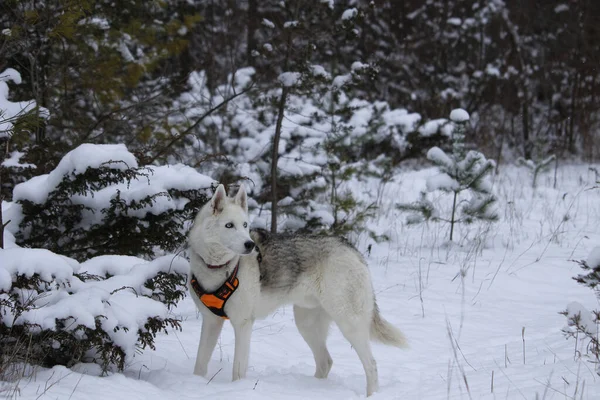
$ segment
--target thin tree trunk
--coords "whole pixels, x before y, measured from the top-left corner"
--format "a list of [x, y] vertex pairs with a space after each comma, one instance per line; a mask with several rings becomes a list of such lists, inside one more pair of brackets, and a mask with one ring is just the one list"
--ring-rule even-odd
[[248, 0], [247, 27], [247, 49], [246, 53], [247, 65], [254, 66], [254, 58], [251, 53], [256, 49], [257, 45], [255, 37], [255, 33], [258, 27], [258, 4], [257, 0]]
[[[4, 199], [4, 195], [2, 193], [2, 170], [5, 168], [0, 164], [0, 249], [4, 249], [4, 233], [5, 227], [8, 223], [7, 221], [6, 224], [3, 220], [2, 203]], [[9, 142], [7, 139], [6, 144], [6, 148], [4, 156], [0, 160], [0, 161], [4, 160], [8, 156], [9, 148]]]
[[453, 234], [455, 222], [456, 203], [457, 197], [458, 192], [454, 192], [453, 204], [452, 209], [451, 222], [450, 220], [451, 225], [450, 236], [450, 241], [454, 240], [453, 239]]
[[579, 83], [579, 73], [576, 72], [575, 79], [572, 91], [571, 106], [568, 133], [567, 138], [568, 142], [567, 146], [569, 153], [574, 153], [574, 131], [576, 107], [577, 91]]
[[528, 102], [529, 100], [527, 95], [527, 91], [525, 91], [524, 102], [522, 108], [522, 124], [523, 126], [524, 156], [525, 159], [531, 159], [531, 147], [530, 143], [529, 120], [529, 106]]
[[[282, 125], [287, 98], [290, 88], [282, 85], [282, 90], [278, 105], [278, 111], [275, 132], [273, 139], [271, 170], [271, 233], [277, 233], [277, 219], [278, 215], [277, 204], [278, 200], [277, 185], [277, 174], [278, 154]], [[287, 71], [289, 66], [291, 48], [292, 46], [292, 35], [288, 31], [285, 57], [283, 63], [283, 71]]]
[[279, 100], [275, 134], [273, 139], [271, 171], [271, 233], [277, 233], [277, 204], [278, 200], [277, 187], [277, 175], [278, 153], [283, 119], [288, 92], [288, 88], [284, 86], [282, 89], [281, 96]]

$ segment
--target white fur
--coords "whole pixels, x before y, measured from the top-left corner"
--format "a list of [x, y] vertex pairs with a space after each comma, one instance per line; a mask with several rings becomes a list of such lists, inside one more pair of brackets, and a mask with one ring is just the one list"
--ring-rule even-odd
[[[234, 199], [226, 198], [224, 187], [220, 184], [213, 198], [199, 213], [190, 234], [191, 260], [191, 270], [206, 291], [213, 291], [222, 284], [239, 260], [239, 286], [225, 305], [225, 310], [234, 329], [235, 341], [233, 380], [245, 378], [248, 365], [252, 327], [255, 319], [266, 317], [282, 305], [293, 304], [296, 324], [301, 334], [313, 352], [316, 365], [315, 378], [326, 378], [332, 366], [332, 359], [326, 347], [326, 341], [329, 325], [333, 319], [358, 355], [365, 370], [367, 381], [367, 396], [378, 390], [377, 366], [371, 351], [370, 340], [377, 339], [396, 346], [405, 346], [404, 338], [400, 332], [380, 317], [376, 306], [369, 273], [358, 253], [348, 248], [333, 249], [333, 255], [301, 275], [298, 281], [291, 290], [261, 290], [259, 266], [255, 252], [248, 254], [244, 244], [250, 240], [249, 229], [242, 226], [244, 222], [248, 223], [246, 193], [242, 185]], [[223, 325], [223, 320], [208, 310], [192, 292], [192, 296], [203, 317], [202, 330], [194, 374], [206, 376], [208, 363]], [[229, 261], [229, 266], [216, 270], [207, 268], [205, 264], [220, 265]], [[227, 222], [234, 223], [233, 229], [224, 227]]]

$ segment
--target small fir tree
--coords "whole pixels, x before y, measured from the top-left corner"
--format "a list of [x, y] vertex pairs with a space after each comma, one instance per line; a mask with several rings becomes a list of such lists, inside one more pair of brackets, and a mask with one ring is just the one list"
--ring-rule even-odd
[[[172, 255], [156, 256], [180, 248], [186, 238], [186, 230], [197, 211], [206, 201], [213, 180], [189, 167], [179, 164], [166, 166], [138, 167], [136, 158], [122, 145], [101, 145], [83, 144], [65, 155], [56, 168], [48, 174], [37, 176], [16, 186], [3, 221], [16, 241], [0, 251], [0, 375], [4, 366], [26, 362], [43, 366], [63, 365], [70, 366], [81, 361], [95, 361], [105, 370], [112, 366], [122, 370], [127, 360], [146, 346], [153, 348], [157, 332], [179, 328], [179, 320], [169, 317], [168, 310], [185, 296], [188, 264], [184, 259]], [[150, 263], [139, 257], [153, 259]]]
[[551, 155], [543, 159], [538, 160], [526, 159], [522, 157], [517, 159], [517, 165], [527, 167], [530, 171], [532, 175], [532, 188], [536, 188], [537, 184], [537, 178], [540, 173], [549, 170], [551, 163], [556, 160], [556, 155]]
[[[97, 255], [131, 255], [150, 259], [160, 253], [177, 251], [186, 240], [186, 227], [200, 208], [207, 200], [212, 180], [181, 164], [157, 167], [138, 167], [134, 157], [120, 145], [93, 145], [85, 144], [68, 153], [58, 167], [45, 178], [37, 177], [33, 180], [16, 186], [13, 200], [21, 207], [22, 215], [18, 229], [15, 233], [16, 243], [22, 247], [44, 248], [82, 261]], [[78, 165], [72, 160], [79, 160], [101, 151], [112, 153], [115, 159], [98, 160], [99, 165]], [[48, 188], [42, 193], [35, 189], [37, 185]]]
[[[453, 195], [451, 214], [449, 219], [441, 216], [427, 196], [426, 192], [422, 192], [419, 200], [413, 203], [396, 205], [399, 210], [413, 213], [406, 219], [409, 224], [422, 222], [429, 220], [450, 222], [450, 241], [453, 241], [454, 227], [456, 223], [471, 223], [476, 220], [489, 221], [496, 221], [499, 217], [492, 207], [497, 198], [492, 194], [492, 186], [488, 178], [496, 163], [492, 160], [487, 160], [482, 153], [475, 151], [466, 151], [465, 140], [466, 127], [469, 120], [469, 114], [463, 109], [454, 109], [450, 115], [450, 119], [454, 125], [452, 136], [452, 155], [447, 155], [441, 148], [433, 147], [428, 152], [426, 157], [438, 167], [440, 174], [430, 177], [427, 181], [427, 192], [433, 192], [439, 190]], [[470, 198], [461, 200], [460, 196], [462, 192], [470, 193]]]
[[[563, 332], [567, 338], [576, 338], [576, 347], [580, 342], [585, 342], [585, 348], [590, 361], [596, 365], [597, 372], [600, 376], [600, 310], [588, 310], [584, 306], [577, 302], [571, 302], [561, 314], [567, 317], [567, 327], [563, 328]], [[599, 300], [600, 298], [600, 247], [595, 247], [586, 260], [582, 260], [576, 261], [585, 272], [573, 278], [580, 284], [593, 290]]]

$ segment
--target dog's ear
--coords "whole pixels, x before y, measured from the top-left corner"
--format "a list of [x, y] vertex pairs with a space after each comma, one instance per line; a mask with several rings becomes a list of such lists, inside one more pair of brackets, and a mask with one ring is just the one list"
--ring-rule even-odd
[[245, 185], [241, 184], [237, 193], [235, 197], [235, 204], [239, 205], [246, 213], [248, 212], [247, 197], [246, 191], [244, 186]]
[[260, 245], [269, 239], [269, 238], [271, 234], [267, 230], [258, 228], [257, 228], [250, 230], [250, 235], [251, 239], [255, 242], [256, 245]]
[[226, 194], [224, 186], [221, 184], [219, 184], [214, 195], [213, 196], [211, 200], [211, 207], [213, 211], [214, 214], [218, 214], [218, 213], [222, 212], [223, 209], [225, 205], [226, 198]]

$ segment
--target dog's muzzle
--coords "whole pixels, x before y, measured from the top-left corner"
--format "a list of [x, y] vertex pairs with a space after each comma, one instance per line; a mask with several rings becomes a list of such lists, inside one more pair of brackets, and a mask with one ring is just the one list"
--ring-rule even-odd
[[245, 250], [246, 250], [245, 254], [248, 254], [253, 250], [255, 245], [253, 241], [248, 241], [244, 243]]

